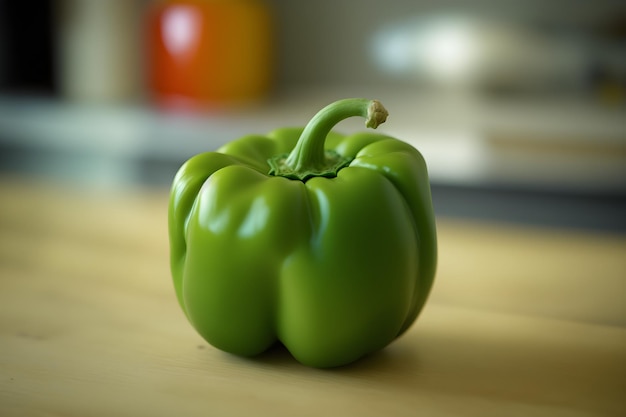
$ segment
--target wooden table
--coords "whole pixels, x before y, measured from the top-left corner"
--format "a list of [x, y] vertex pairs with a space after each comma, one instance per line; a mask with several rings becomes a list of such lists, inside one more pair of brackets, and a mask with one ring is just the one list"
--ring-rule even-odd
[[6, 179], [0, 181], [0, 416], [10, 416], [528, 416], [626, 416], [626, 237], [439, 219], [440, 265], [432, 296], [421, 317], [406, 334], [383, 351], [348, 367], [331, 370], [310, 369], [297, 363], [284, 350], [274, 350], [257, 359], [241, 359], [211, 348], [191, 329], [176, 302], [169, 275], [166, 227], [166, 191], [81, 189], [58, 184]]

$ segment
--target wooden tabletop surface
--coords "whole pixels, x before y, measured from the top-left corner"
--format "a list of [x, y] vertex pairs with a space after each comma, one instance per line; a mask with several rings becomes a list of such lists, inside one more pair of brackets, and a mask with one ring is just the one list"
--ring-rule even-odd
[[12, 179], [0, 179], [0, 416], [464, 416], [626, 416], [626, 236], [439, 219], [440, 263], [432, 295], [418, 321], [407, 333], [384, 350], [348, 367], [330, 370], [309, 369], [294, 361], [286, 351], [277, 349], [255, 359], [242, 359], [213, 349], [194, 332], [177, 305], [169, 275], [166, 224], [167, 190], [83, 190], [59, 184]]

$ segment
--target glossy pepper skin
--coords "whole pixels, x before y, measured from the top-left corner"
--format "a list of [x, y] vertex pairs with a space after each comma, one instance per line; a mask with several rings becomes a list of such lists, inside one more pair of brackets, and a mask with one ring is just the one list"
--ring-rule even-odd
[[365, 133], [343, 136], [331, 131], [336, 123], [350, 116], [365, 116], [369, 128], [385, 121], [387, 112], [378, 101], [361, 99], [346, 99], [334, 103], [321, 110], [304, 129], [288, 128], [274, 131], [265, 136], [247, 136], [223, 146], [218, 151], [195, 155], [181, 167], [173, 182], [169, 210], [169, 227], [172, 275], [178, 300], [190, 322], [204, 339], [221, 350], [244, 356], [260, 354], [279, 341], [303, 364], [315, 367], [332, 367], [348, 364], [387, 345], [409, 328], [425, 303], [434, 279], [437, 253], [436, 230], [426, 165], [419, 151], [406, 143], [384, 135]]

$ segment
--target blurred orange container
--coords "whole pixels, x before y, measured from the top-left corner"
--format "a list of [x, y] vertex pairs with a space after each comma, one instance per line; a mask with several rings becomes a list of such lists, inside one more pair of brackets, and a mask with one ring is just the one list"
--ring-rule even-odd
[[154, 98], [159, 104], [166, 106], [200, 107], [252, 100], [260, 98], [267, 93], [271, 86], [273, 71], [273, 23], [269, 8], [260, 0], [173, 0], [160, 2], [152, 6], [148, 16], [148, 83]]

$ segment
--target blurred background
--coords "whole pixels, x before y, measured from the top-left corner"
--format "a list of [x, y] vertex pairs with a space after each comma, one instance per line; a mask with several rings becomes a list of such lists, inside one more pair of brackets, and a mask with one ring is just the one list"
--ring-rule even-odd
[[[277, 127], [305, 124], [317, 110], [336, 99], [355, 96], [379, 98], [389, 110], [390, 118], [379, 130], [409, 142], [422, 151], [429, 165], [436, 212], [442, 215], [611, 231], [626, 233], [626, 7], [623, 1], [599, 0], [514, 1], [488, 0], [448, 1], [414, 0], [320, 0], [306, 3], [286, 0], [212, 0], [164, 1], [132, 0], [82, 0], [0, 1], [0, 170], [3, 175], [53, 178], [93, 187], [168, 187], [177, 169], [190, 155], [216, 148], [247, 133], [264, 133]], [[363, 130], [362, 120], [348, 120], [336, 128], [346, 133]]]

